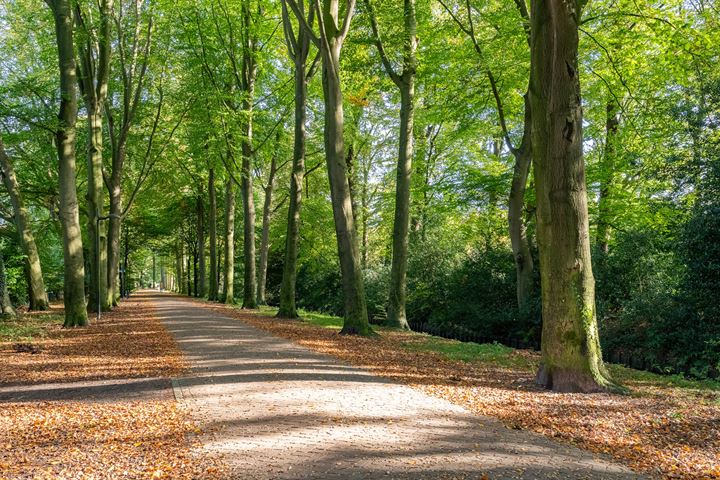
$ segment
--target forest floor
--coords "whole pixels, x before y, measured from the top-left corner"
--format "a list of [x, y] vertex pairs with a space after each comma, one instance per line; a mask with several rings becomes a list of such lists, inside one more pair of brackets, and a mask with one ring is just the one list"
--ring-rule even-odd
[[213, 303], [212, 308], [235, 317], [258, 328], [322, 353], [328, 354], [378, 375], [413, 387], [434, 396], [446, 399], [475, 413], [498, 418], [509, 428], [534, 431], [556, 440], [594, 452], [608, 454], [636, 471], [671, 479], [720, 479], [720, 385], [716, 382], [695, 382], [676, 377], [661, 376], [610, 364], [613, 375], [631, 390], [632, 394], [623, 396], [604, 394], [559, 394], [540, 389], [533, 380], [540, 356], [533, 351], [515, 350], [499, 345], [482, 345], [463, 343], [422, 334], [380, 328], [378, 338], [359, 338], [338, 335], [341, 320], [335, 317], [313, 314], [307, 315], [305, 321], [281, 321], [271, 316], [273, 309], [253, 312]]
[[[131, 299], [125, 301], [112, 312], [104, 314], [100, 322], [83, 329], [62, 329], [62, 307], [56, 304], [49, 312], [25, 313], [16, 321], [0, 323], [0, 478], [22, 479], [129, 478], [211, 478], [219, 475], [221, 466], [211, 457], [199, 458], [191, 454], [193, 433], [196, 429], [174, 399], [170, 378], [181, 374], [186, 367], [176, 344], [149, 307]], [[39, 349], [37, 353], [15, 351], [19, 343]]]

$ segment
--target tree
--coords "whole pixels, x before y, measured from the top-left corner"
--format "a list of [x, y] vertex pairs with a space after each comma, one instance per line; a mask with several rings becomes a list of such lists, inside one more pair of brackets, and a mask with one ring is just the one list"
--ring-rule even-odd
[[233, 180], [228, 177], [226, 181], [225, 190], [225, 239], [224, 243], [225, 249], [224, 255], [225, 257], [223, 289], [223, 299], [224, 303], [230, 304], [234, 303], [234, 247], [235, 213], [235, 197]]
[[[302, 203], [303, 184], [305, 172], [307, 97], [308, 83], [313, 75], [318, 57], [312, 63], [308, 68], [307, 62], [311, 44], [311, 35], [300, 23], [296, 34], [290, 18], [286, 0], [282, 0], [282, 17], [288, 53], [293, 63], [295, 102], [293, 158], [291, 176], [285, 251], [278, 317], [285, 318], [297, 318], [296, 293], [298, 245], [300, 237], [300, 218]], [[314, 7], [305, 8], [304, 0], [299, 0], [298, 5], [301, 14], [306, 15], [305, 23], [312, 28], [314, 19]]]
[[0, 138], [0, 173], [9, 195], [13, 209], [13, 216], [21, 247], [24, 253], [27, 267], [29, 306], [29, 310], [45, 310], [49, 308], [48, 298], [45, 288], [39, 254], [34, 235], [30, 226], [30, 217], [24, 202], [12, 163], [5, 150], [2, 138]]
[[114, 114], [111, 108], [106, 109], [112, 156], [110, 174], [107, 180], [110, 200], [109, 205], [109, 226], [107, 242], [108, 303], [115, 305], [117, 301], [120, 252], [120, 239], [122, 219], [129, 210], [130, 202], [123, 208], [122, 184], [127, 153], [128, 140], [143, 92], [143, 87], [148, 66], [152, 35], [152, 18], [147, 19], [143, 34], [143, 18], [145, 14], [142, 3], [138, 0], [133, 0], [129, 9], [125, 9], [122, 1], [119, 5], [119, 13], [114, 16], [117, 32], [117, 45], [121, 83], [118, 97], [121, 103], [119, 115]]
[[243, 93], [242, 107], [244, 117], [242, 121], [243, 130], [242, 145], [241, 192], [243, 201], [244, 251], [244, 264], [243, 301], [242, 308], [253, 309], [257, 307], [257, 286], [255, 244], [255, 213], [252, 170], [254, 153], [253, 148], [253, 101], [258, 67], [256, 59], [257, 40], [255, 28], [259, 15], [253, 18], [249, 0], [244, 0], [242, 4], [242, 70], [240, 74], [234, 72]]
[[276, 145], [276, 150], [272, 153], [267, 182], [263, 187], [264, 192], [264, 196], [262, 220], [262, 230], [260, 251], [259, 268], [257, 287], [257, 302], [262, 305], [266, 304], [265, 292], [266, 290], [267, 268], [270, 245], [270, 225], [271, 217], [273, 212], [272, 203], [273, 194], [275, 186], [275, 178], [278, 170], [277, 157], [277, 147], [279, 147], [279, 141], [281, 133], [278, 129]]
[[404, 0], [403, 16], [404, 20], [403, 51], [402, 70], [397, 73], [386, 53], [371, 0], [364, 0], [368, 9], [375, 44], [387, 73], [399, 89], [401, 98], [400, 115], [399, 149], [397, 168], [392, 256], [387, 317], [386, 323], [390, 326], [409, 329], [406, 314], [407, 267], [409, 238], [409, 225], [410, 189], [413, 155], [414, 102], [415, 90], [415, 77], [417, 69], [417, 28], [415, 0]]
[[[525, 195], [532, 158], [532, 140], [531, 136], [532, 112], [528, 91], [524, 96], [524, 115], [522, 136], [518, 145], [514, 144], [507, 125], [504, 102], [496, 77], [488, 63], [485, 53], [478, 38], [473, 17], [473, 9], [470, 0], [465, 0], [466, 24], [444, 1], [440, 0], [445, 10], [450, 14], [454, 21], [471, 41], [488, 81], [496, 107], [498, 122], [504, 143], [515, 159], [508, 201], [508, 225], [516, 272], [516, 292], [518, 308], [523, 312], [527, 312], [533, 295], [534, 285], [534, 264], [527, 232], [527, 225], [523, 215], [525, 208]], [[515, 5], [523, 23], [525, 35], [529, 46], [531, 40], [529, 31], [530, 19], [525, 0], [516, 0]]]
[[84, 41], [79, 42], [79, 85], [87, 113], [88, 141], [87, 175], [88, 181], [87, 206], [87, 225], [88, 239], [93, 245], [88, 263], [90, 272], [90, 308], [94, 309], [98, 307], [98, 299], [102, 310], [109, 310], [112, 304], [107, 292], [108, 285], [107, 262], [107, 240], [103, 224], [97, 221], [103, 214], [103, 128], [104, 106], [107, 97], [110, 66], [111, 46], [111, 17], [113, 6], [113, 0], [102, 0], [99, 4], [100, 23], [97, 36], [94, 35], [92, 27], [87, 25], [79, 2], [75, 6], [75, 19], [84, 37]]
[[217, 206], [215, 184], [215, 179], [214, 168], [210, 168], [208, 178], [209, 212], [208, 226], [209, 232], [209, 260], [210, 264], [209, 275], [209, 284], [208, 299], [214, 301], [218, 301], [218, 280], [217, 257]]
[[60, 216], [63, 235], [65, 327], [86, 326], [88, 322], [85, 299], [84, 284], [85, 274], [81, 232], [79, 220], [79, 212], [75, 179], [76, 170], [75, 153], [75, 128], [78, 108], [76, 90], [77, 81], [73, 34], [73, 18], [70, 0], [46, 0], [53, 13], [55, 25], [60, 77], [60, 86], [61, 98], [55, 137], [59, 163]]
[[196, 290], [196, 297], [204, 297], [206, 290], [206, 276], [205, 253], [205, 223], [204, 198], [202, 186], [202, 182], [197, 182], [199, 186], [199, 191], [196, 200], [196, 208], [197, 222], [196, 226], [197, 246], [198, 268], [197, 274], [198, 282]]
[[589, 227], [583, 157], [582, 112], [578, 66], [578, 26], [584, 1], [533, 0], [531, 18], [531, 58], [530, 101], [533, 114], [532, 125], [533, 158], [537, 201], [538, 244], [541, 276], [543, 325], [541, 366], [537, 376], [538, 383], [554, 390], [564, 392], [585, 392], [619, 390], [604, 367], [601, 354], [595, 304], [595, 289], [590, 252]]
[[0, 247], [0, 318], [13, 317], [17, 314], [16, 313], [11, 303], [7, 285], [7, 279], [5, 269], [5, 265], [1, 245]]
[[344, 121], [343, 110], [343, 99], [340, 78], [340, 55], [343, 44], [349, 30], [356, 0], [346, 0], [342, 19], [340, 15], [339, 0], [325, 0], [315, 3], [315, 11], [318, 21], [318, 35], [314, 32], [297, 4], [294, 0], [286, 1], [315, 44], [319, 47], [323, 63], [322, 74], [325, 112], [324, 136], [326, 157], [342, 282], [344, 302], [344, 323], [341, 333], [367, 335], [373, 333], [368, 321], [364, 282], [360, 262], [359, 245], [355, 225], [344, 151], [343, 132]]

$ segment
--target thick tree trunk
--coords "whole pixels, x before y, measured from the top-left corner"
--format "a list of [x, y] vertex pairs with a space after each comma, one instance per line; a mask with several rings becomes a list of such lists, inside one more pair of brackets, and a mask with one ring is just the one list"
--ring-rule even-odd
[[285, 318], [297, 318], [296, 297], [297, 261], [300, 232], [300, 219], [305, 168], [306, 132], [305, 128], [307, 95], [307, 81], [305, 73], [305, 64], [309, 42], [306, 32], [302, 31], [304, 41], [299, 38], [298, 45], [304, 45], [305, 50], [296, 52], [295, 67], [295, 115], [293, 160], [291, 176], [286, 239], [282, 281], [280, 292], [280, 301], [278, 317]]
[[617, 103], [613, 101], [609, 101], [606, 107], [606, 138], [605, 147], [601, 163], [601, 181], [598, 205], [597, 237], [596, 241], [599, 248], [603, 253], [607, 254], [609, 250], [610, 232], [610, 218], [611, 212], [608, 203], [612, 194], [612, 191], [615, 178], [615, 169], [617, 150], [617, 135], [620, 119], [617, 110]]
[[11, 303], [7, 286], [7, 280], [2, 249], [0, 249], [0, 317], [14, 317], [16, 313]]
[[176, 279], [175, 284], [175, 291], [178, 293], [182, 293], [182, 285], [183, 281], [182, 270], [182, 266], [183, 262], [181, 248], [180, 249], [181, 242], [178, 240], [176, 240], [175, 253], [175, 275]]
[[329, 48], [323, 47], [323, 82], [325, 113], [324, 138], [326, 156], [341, 273], [344, 301], [344, 323], [341, 334], [372, 334], [368, 319], [364, 283], [360, 261], [360, 254], [347, 175], [347, 166], [345, 162], [343, 138], [343, 127], [344, 123], [343, 104], [339, 72], [341, 43], [337, 37], [327, 36], [321, 43]]
[[59, 114], [59, 124], [56, 131], [55, 139], [59, 162], [59, 183], [60, 213], [63, 236], [65, 327], [85, 326], [88, 322], [84, 288], [84, 262], [75, 177], [76, 171], [75, 146], [75, 128], [77, 116], [77, 83], [75, 57], [73, 41], [73, 22], [71, 6], [69, 0], [52, 0], [51, 4], [55, 22], [59, 64], [61, 100]]
[[408, 259], [410, 190], [413, 154], [414, 96], [414, 75], [410, 75], [400, 86], [401, 94], [400, 129], [399, 150], [396, 180], [395, 210], [393, 232], [393, 245], [390, 278], [388, 307], [386, 325], [409, 330], [406, 313], [407, 263]]
[[90, 271], [89, 293], [91, 310], [109, 310], [111, 306], [107, 293], [107, 241], [104, 223], [98, 224], [98, 219], [103, 213], [103, 115], [104, 103], [107, 97], [111, 47], [110, 43], [112, 0], [104, 0], [99, 3], [100, 25], [96, 44], [82, 19], [80, 4], [76, 5], [77, 16], [75, 20], [78, 26], [82, 28], [86, 38], [79, 48], [80, 68], [81, 77], [78, 83], [83, 95], [87, 116], [88, 138], [87, 173], [88, 182], [87, 203], [87, 224], [88, 240], [92, 246], [89, 263]]
[[117, 306], [120, 245], [122, 206], [121, 171], [124, 161], [125, 153], [124, 147], [120, 148], [112, 162], [121, 166], [113, 167], [113, 171], [111, 175], [109, 194], [110, 199], [109, 206], [109, 226], [107, 234], [107, 304]]
[[252, 309], [257, 308], [257, 281], [255, 247], [255, 211], [253, 185], [253, 107], [255, 84], [257, 73], [256, 50], [257, 46], [256, 35], [253, 24], [257, 19], [253, 19], [250, 0], [243, 0], [242, 5], [244, 35], [243, 40], [242, 74], [243, 106], [243, 113], [246, 117], [244, 124], [245, 129], [242, 141], [242, 177], [241, 188], [243, 200], [244, 222], [244, 268], [243, 301], [242, 308]]
[[256, 296], [257, 290], [255, 239], [255, 211], [253, 187], [253, 178], [252, 165], [253, 161], [252, 140], [252, 122], [251, 118], [252, 104], [249, 100], [244, 106], [250, 118], [246, 121], [242, 149], [243, 153], [241, 191], [243, 202], [243, 214], [244, 240], [243, 244], [244, 264], [243, 301], [242, 308], [251, 309], [257, 308], [257, 300]]
[[226, 182], [225, 207], [225, 237], [224, 254], [225, 258], [224, 271], [223, 297], [223, 301], [228, 304], [234, 303], [234, 248], [235, 198], [232, 178], [228, 178]]
[[[416, 52], [417, 46], [416, 0], [404, 0], [403, 18], [404, 22], [403, 67], [401, 74], [396, 72], [386, 54], [371, 0], [365, 0], [369, 12], [375, 43], [386, 71], [398, 88], [401, 96], [399, 146], [396, 176], [396, 186], [392, 254], [386, 325], [409, 330], [406, 314], [406, 282], [409, 239], [410, 211], [410, 190], [414, 149], [414, 93], [417, 64]], [[367, 235], [366, 208], [364, 206], [363, 229], [363, 265], [366, 261], [367, 253]]]
[[204, 218], [205, 214], [204, 209], [204, 199], [201, 192], [197, 199], [197, 246], [198, 268], [197, 276], [198, 278], [198, 284], [196, 294], [199, 297], [204, 297], [206, 292], [206, 276], [205, 253], [205, 225]]
[[582, 5], [579, 1], [547, 0], [532, 2], [531, 72], [530, 97], [532, 112], [532, 138], [537, 204], [537, 233], [541, 270], [543, 326], [541, 367], [536, 378], [541, 385], [561, 392], [587, 392], [611, 390], [616, 388], [604, 366], [601, 355], [595, 308], [595, 295], [590, 252], [587, 201], [582, 148], [582, 112], [578, 66], [578, 20]]
[[209, 261], [210, 265], [209, 280], [209, 286], [208, 299], [212, 301], [218, 301], [218, 295], [217, 248], [217, 210], [215, 184], [214, 169], [210, 167], [208, 185], [209, 197], [209, 243]]
[[105, 311], [109, 310], [111, 306], [107, 292], [107, 239], [103, 222], [98, 225], [97, 218], [102, 215], [103, 208], [102, 149], [103, 140], [101, 107], [86, 100], [86, 108], [88, 112], [88, 132], [89, 136], [87, 168], [88, 182], [87, 207], [88, 219], [87, 229], [88, 233], [88, 240], [93, 246], [89, 264], [90, 268], [90, 307], [94, 312], [98, 307], [98, 299], [100, 299], [100, 308]]
[[508, 221], [511, 244], [516, 272], [516, 292], [518, 308], [522, 314], [526, 314], [530, 308], [534, 287], [534, 264], [527, 232], [527, 226], [524, 217], [525, 195], [532, 158], [532, 145], [531, 136], [532, 120], [531, 107], [528, 93], [525, 97], [524, 130], [520, 147], [512, 150], [515, 161], [511, 186], [508, 203]]
[[260, 305], [266, 304], [265, 294], [267, 270], [270, 242], [270, 223], [272, 211], [272, 195], [273, 193], [277, 161], [276, 154], [273, 154], [271, 161], [270, 172], [268, 178], [268, 182], [264, 189], [265, 195], [263, 209], [262, 231], [260, 251], [259, 268], [257, 291], [257, 300]]
[[193, 296], [192, 281], [193, 281], [192, 277], [191, 254], [189, 250], [186, 259], [186, 265], [187, 287], [187, 296]]
[[33, 233], [30, 227], [30, 218], [25, 206], [15, 172], [10, 160], [6, 153], [2, 139], [0, 139], [0, 167], [4, 184], [8, 192], [13, 209], [14, 219], [22, 250], [26, 257], [26, 273], [28, 284], [29, 310], [45, 310], [49, 308], [48, 298], [45, 290], [39, 254]]

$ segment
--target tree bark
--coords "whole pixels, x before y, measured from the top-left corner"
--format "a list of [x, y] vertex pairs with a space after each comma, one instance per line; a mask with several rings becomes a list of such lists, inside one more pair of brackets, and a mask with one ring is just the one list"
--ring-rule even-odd
[[112, 162], [113, 166], [110, 178], [109, 195], [109, 223], [107, 235], [107, 303], [113, 306], [117, 304], [118, 280], [119, 268], [119, 257], [122, 209], [122, 197], [121, 184], [122, 172], [125, 156], [125, 149], [124, 144], [113, 156]]
[[[284, 28], [290, 56], [294, 64], [295, 106], [294, 117], [294, 135], [293, 158], [290, 185], [287, 227], [283, 273], [280, 291], [280, 301], [278, 317], [285, 318], [297, 318], [296, 297], [297, 262], [300, 232], [300, 218], [302, 203], [303, 183], [305, 171], [306, 135], [305, 127], [307, 111], [307, 87], [311, 73], [306, 74], [306, 65], [310, 47], [310, 35], [304, 28], [300, 27], [295, 38], [286, 3], [282, 0]], [[307, 22], [312, 25], [314, 9], [310, 7]]]
[[246, 0], [242, 3], [244, 38], [243, 39], [242, 74], [243, 106], [243, 115], [247, 116], [243, 123], [244, 129], [242, 143], [242, 171], [241, 192], [243, 200], [244, 224], [244, 267], [243, 298], [242, 308], [251, 309], [257, 308], [257, 299], [256, 295], [258, 290], [257, 282], [255, 240], [255, 211], [253, 185], [253, 161], [254, 153], [252, 144], [253, 138], [253, 104], [256, 76], [257, 78], [256, 43], [250, 2]]
[[243, 245], [244, 261], [243, 301], [242, 308], [249, 309], [257, 308], [257, 300], [256, 296], [257, 290], [255, 239], [255, 213], [252, 166], [253, 161], [252, 140], [252, 121], [251, 117], [252, 107], [252, 101], [245, 101], [244, 106], [250, 118], [246, 121], [244, 136], [242, 143], [242, 170], [241, 191], [243, 202], [243, 217], [244, 239]]
[[214, 301], [218, 301], [217, 252], [217, 210], [215, 184], [214, 168], [209, 168], [208, 188], [209, 194], [209, 243], [209, 260], [210, 266], [208, 299]]
[[[465, 2], [465, 12], [468, 24], [463, 23], [458, 15], [441, 0], [441, 4], [461, 29], [471, 40], [485, 71], [497, 107], [498, 121], [504, 141], [515, 160], [512, 183], [508, 203], [508, 220], [511, 243], [516, 271], [516, 293], [518, 307], [522, 315], [528, 313], [534, 289], [533, 273], [534, 267], [527, 234], [527, 227], [523, 212], [525, 204], [525, 194], [532, 156], [532, 142], [531, 137], [532, 111], [527, 92], [524, 98], [524, 128], [520, 146], [516, 148], [511, 141], [505, 118], [503, 103], [495, 76], [487, 64], [481, 43], [476, 34], [472, 6], [469, 0]], [[516, 0], [515, 4], [522, 19], [528, 45], [531, 44], [529, 14], [525, 0]]]
[[582, 112], [578, 66], [578, 19], [583, 5], [581, 1], [546, 0], [532, 2], [530, 99], [532, 111], [532, 140], [537, 202], [538, 242], [541, 271], [543, 324], [541, 365], [537, 377], [538, 384], [563, 392], [591, 392], [617, 389], [604, 366], [601, 355], [595, 308], [595, 295], [591, 261], [582, 139]]
[[[360, 254], [345, 161], [343, 135], [344, 118], [343, 109], [343, 99], [340, 80], [340, 54], [344, 38], [342, 30], [338, 28], [338, 0], [324, 0], [323, 11], [317, 13], [323, 20], [321, 30], [321, 49], [323, 61], [322, 78], [325, 111], [324, 140], [334, 219], [343, 290], [345, 315], [341, 334], [356, 334], [367, 335], [373, 333], [368, 320], [364, 283], [360, 261]], [[352, 14], [352, 0], [346, 7], [344, 24], [348, 25]]]
[[191, 253], [189, 250], [186, 259], [186, 265], [187, 287], [187, 296], [193, 296], [192, 281], [193, 281], [191, 276], [192, 274], [191, 257]]
[[[117, 47], [127, 51], [125, 55], [119, 57], [123, 80], [121, 84], [122, 114], [116, 131], [113, 116], [107, 111], [108, 124], [112, 149], [111, 171], [109, 181], [109, 223], [107, 239], [107, 288], [108, 304], [116, 306], [119, 295], [118, 282], [120, 251], [120, 239], [123, 214], [122, 180], [126, 154], [127, 142], [141, 96], [149, 57], [152, 33], [152, 19], [148, 23], [144, 41], [140, 37], [142, 33], [140, 15], [136, 10], [134, 20], [133, 40], [129, 46], [122, 31], [117, 32]], [[139, 8], [140, 2], [136, 2], [135, 9]]]
[[86, 27], [79, 4], [76, 5], [76, 22], [84, 31], [86, 39], [80, 46], [79, 51], [81, 76], [78, 83], [82, 93], [87, 113], [88, 141], [87, 164], [88, 187], [87, 198], [87, 225], [88, 239], [93, 246], [88, 264], [90, 268], [90, 280], [89, 285], [90, 299], [89, 308], [96, 311], [99, 302], [101, 310], [109, 310], [111, 306], [107, 292], [107, 240], [103, 223], [98, 224], [98, 218], [103, 212], [103, 180], [102, 176], [103, 162], [103, 127], [104, 103], [107, 96], [111, 49], [110, 41], [112, 0], [103, 0], [99, 4], [100, 25], [96, 44], [90, 31]]
[[175, 252], [176, 260], [176, 264], [175, 266], [176, 270], [175, 275], [176, 279], [175, 284], [175, 291], [178, 293], [182, 293], [183, 276], [182, 271], [183, 260], [182, 255], [181, 246], [181, 240], [176, 240]]
[[0, 317], [14, 317], [16, 313], [11, 303], [7, 286], [7, 280], [3, 255], [2, 249], [0, 249]]
[[608, 101], [606, 108], [606, 138], [605, 147], [601, 163], [601, 181], [598, 205], [597, 238], [596, 242], [600, 250], [606, 254], [609, 252], [610, 230], [610, 209], [608, 205], [612, 192], [614, 181], [617, 150], [617, 135], [620, 119], [616, 101]]
[[[407, 261], [408, 261], [410, 210], [410, 194], [412, 167], [414, 152], [414, 110], [415, 78], [417, 67], [416, 51], [417, 47], [417, 28], [415, 0], [405, 0], [403, 13], [404, 23], [403, 68], [399, 74], [395, 71], [385, 53], [374, 11], [370, 0], [366, 0], [371, 19], [371, 25], [375, 39], [375, 43], [386, 71], [399, 89], [401, 98], [398, 160], [396, 172], [396, 184], [391, 267], [386, 325], [404, 329], [410, 329], [406, 316]], [[367, 251], [366, 241], [367, 228], [364, 221], [363, 244], [363, 257], [365, 262]]]
[[224, 268], [223, 299], [224, 303], [230, 304], [234, 303], [234, 234], [235, 212], [235, 198], [232, 178], [227, 178], [226, 183], [225, 208], [225, 240], [224, 251], [225, 261]]
[[204, 200], [201, 189], [201, 192], [197, 199], [197, 245], [198, 267], [198, 287], [196, 292], [198, 297], [204, 297], [206, 292], [206, 275], [205, 252], [205, 222], [204, 218], [205, 214], [204, 207]]
[[30, 226], [30, 218], [24, 203], [22, 195], [12, 163], [6, 153], [4, 145], [0, 137], [0, 167], [2, 178], [8, 192], [13, 210], [14, 220], [22, 250], [25, 256], [26, 269], [28, 282], [29, 310], [45, 310], [49, 308], [48, 296], [45, 289], [39, 254], [32, 230]]
[[527, 232], [527, 225], [524, 217], [525, 195], [532, 158], [532, 143], [531, 139], [532, 113], [528, 94], [525, 94], [524, 129], [520, 147], [516, 149], [510, 146], [515, 160], [508, 204], [508, 222], [511, 244], [516, 272], [516, 294], [518, 307], [522, 315], [527, 313], [531, 305], [534, 288], [534, 264]]
[[272, 197], [274, 186], [277, 163], [276, 153], [274, 153], [271, 160], [270, 171], [267, 184], [264, 188], [265, 195], [263, 209], [262, 231], [260, 251], [259, 269], [257, 289], [257, 300], [260, 305], [266, 305], [265, 293], [267, 270], [270, 242], [270, 223], [272, 211]]
[[73, 41], [73, 22], [71, 6], [69, 0], [48, 0], [53, 11], [56, 33], [60, 78], [60, 87], [61, 99], [58, 117], [59, 122], [55, 135], [55, 139], [59, 163], [59, 182], [60, 214], [63, 236], [65, 327], [87, 326], [88, 321], [84, 289], [84, 261], [75, 178], [76, 170], [75, 145], [75, 128], [78, 108], [76, 87], [77, 83], [75, 56]]

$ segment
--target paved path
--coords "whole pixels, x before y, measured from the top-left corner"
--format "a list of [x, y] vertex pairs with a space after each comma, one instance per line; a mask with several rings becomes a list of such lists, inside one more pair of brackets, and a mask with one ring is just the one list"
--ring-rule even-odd
[[173, 334], [192, 365], [191, 374], [176, 381], [176, 390], [207, 434], [201, 437], [206, 449], [223, 455], [230, 466], [232, 478], [251, 479], [391, 479], [439, 479], [480, 478], [485, 474], [491, 479], [630, 479], [641, 478], [622, 467], [596, 458], [593, 454], [558, 444], [538, 435], [507, 429], [495, 420], [474, 415], [459, 407], [406, 386], [395, 384], [327, 356], [314, 352], [178, 297], [158, 295], [152, 298], [160, 317]]

